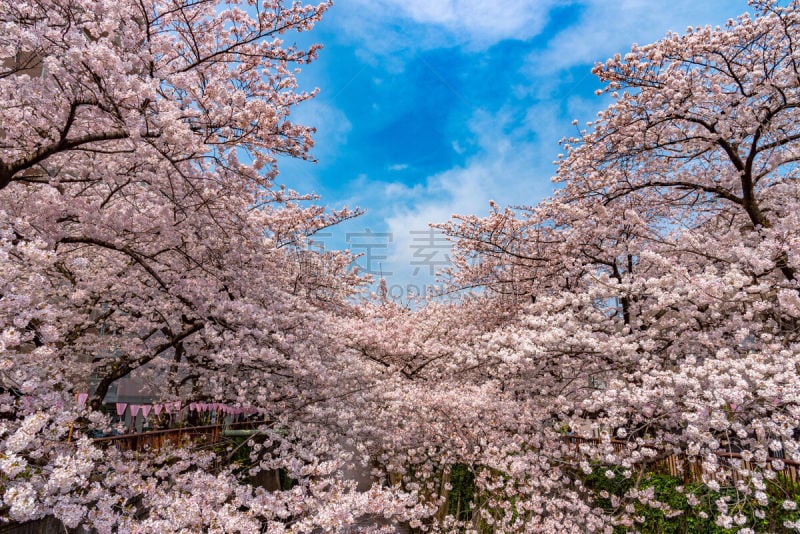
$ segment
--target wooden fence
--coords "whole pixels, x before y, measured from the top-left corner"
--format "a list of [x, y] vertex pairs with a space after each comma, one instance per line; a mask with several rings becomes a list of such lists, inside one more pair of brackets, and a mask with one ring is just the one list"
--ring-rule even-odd
[[259, 426], [270, 423], [266, 421], [245, 421], [226, 425], [221, 424], [189, 427], [182, 427], [139, 433], [135, 433], [95, 438], [92, 442], [101, 447], [107, 447], [111, 446], [121, 450], [140, 452], [151, 450], [159, 450], [167, 444], [178, 445], [188, 441], [200, 444], [212, 445], [221, 441], [225, 436], [225, 430], [256, 430]]
[[[674, 477], [683, 478], [685, 483], [696, 482], [701, 482], [705, 479], [727, 479], [733, 482], [747, 478], [739, 471], [755, 472], [761, 470], [754, 462], [745, 460], [740, 453], [717, 451], [716, 454], [720, 460], [720, 469], [713, 473], [705, 473], [702, 462], [694, 461], [688, 461], [684, 455], [674, 454], [654, 460], [645, 462], [649, 471], [659, 473], [667, 474]], [[773, 471], [778, 475], [782, 490], [786, 492], [788, 496], [794, 498], [800, 496], [800, 463], [783, 458], [771, 457], [767, 461], [779, 463], [780, 469], [773, 467]], [[602, 442], [599, 438], [590, 438], [574, 436], [563, 436], [563, 441], [567, 444], [569, 449], [577, 454], [581, 454], [580, 446], [585, 444], [595, 446]], [[629, 445], [626, 441], [614, 440], [609, 440], [615, 453], [623, 453], [629, 450]]]
[[66, 529], [62, 522], [52, 516], [48, 516], [42, 519], [30, 521], [23, 523], [11, 523], [0, 526], [0, 534], [61, 534], [69, 532], [87, 532], [83, 529], [70, 531]]

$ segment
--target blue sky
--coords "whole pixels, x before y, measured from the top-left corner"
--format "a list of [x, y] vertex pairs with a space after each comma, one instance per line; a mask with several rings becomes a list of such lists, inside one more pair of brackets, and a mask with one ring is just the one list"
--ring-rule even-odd
[[593, 93], [601, 85], [589, 71], [595, 62], [628, 50], [632, 43], [645, 44], [661, 38], [667, 31], [683, 32], [688, 25], [720, 25], [748, 9], [745, 0], [582, 0], [338, 0], [309, 35], [287, 35], [284, 40], [323, 43], [319, 61], [305, 67], [299, 78], [303, 89], [321, 88], [317, 98], [295, 109], [295, 121], [318, 127], [313, 154], [318, 163], [281, 160], [279, 181], [300, 192], [317, 192], [328, 207], [357, 206], [369, 211], [365, 216], [344, 224], [318, 239], [328, 248], [347, 248], [365, 254], [358, 262], [362, 270], [385, 273], [392, 295], [401, 299], [432, 282], [431, 271], [446, 261], [447, 249], [440, 240], [425, 233], [429, 222], [443, 222], [453, 214], [486, 214], [490, 199], [501, 205], [533, 205], [550, 194], [559, 138], [576, 132], [571, 120], [590, 121], [609, 102]]

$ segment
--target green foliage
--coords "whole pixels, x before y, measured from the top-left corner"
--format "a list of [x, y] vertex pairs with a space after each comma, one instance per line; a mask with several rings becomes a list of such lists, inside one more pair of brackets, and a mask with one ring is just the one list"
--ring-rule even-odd
[[[596, 465], [590, 474], [583, 476], [584, 486], [591, 491], [595, 504], [611, 515], [619, 515], [621, 509], [613, 507], [612, 496], [618, 497], [623, 504], [633, 504], [637, 522], [633, 528], [618, 526], [614, 533], [641, 532], [651, 534], [732, 534], [747, 526], [757, 532], [777, 533], [790, 531], [783, 526], [785, 521], [800, 521], [800, 487], [794, 482], [780, 476], [768, 484], [768, 504], [762, 507], [752, 495], [744, 495], [729, 487], [715, 491], [701, 483], [684, 484], [681, 479], [665, 474], [647, 474], [640, 482], [638, 490], [653, 488], [654, 500], [668, 506], [668, 511], [624, 496], [635, 486], [635, 477], [625, 478], [623, 468], [612, 466]], [[718, 526], [715, 521], [719, 513], [716, 502], [720, 499], [725, 499], [729, 506], [728, 516], [741, 515], [745, 517], [744, 525], [729, 529]], [[797, 506], [795, 510], [787, 510], [782, 506], [786, 499], [793, 501]], [[688, 494], [699, 502], [693, 506], [689, 504]], [[607, 470], [614, 474], [610, 479], [606, 474]], [[672, 515], [669, 510], [681, 513]]]
[[450, 474], [450, 483], [452, 487], [448, 495], [447, 506], [447, 513], [460, 521], [467, 521], [471, 518], [474, 495], [476, 487], [474, 474], [470, 468], [464, 464], [456, 464], [452, 466]]
[[[651, 532], [659, 534], [673, 534], [701, 532], [712, 534], [720, 534], [729, 532], [713, 523], [716, 515], [714, 502], [718, 496], [702, 484], [692, 484], [685, 486], [679, 491], [683, 481], [669, 475], [661, 474], [653, 474], [646, 477], [640, 485], [641, 489], [653, 488], [655, 500], [669, 506], [670, 509], [681, 513], [677, 515], [668, 514], [663, 510], [639, 503], [636, 506], [636, 513], [645, 519], [637, 528], [642, 532]], [[690, 506], [687, 499], [687, 494], [693, 494], [701, 499], [701, 505], [696, 507]], [[705, 491], [709, 493], [705, 499], [702, 494]]]
[[[624, 469], [616, 466], [609, 466], [599, 465], [594, 467], [591, 473], [584, 476], [583, 481], [584, 486], [592, 491], [595, 496], [595, 504], [607, 512], [612, 513], [613, 509], [610, 496], [614, 496], [621, 497], [634, 486], [635, 480], [624, 476]], [[611, 479], [605, 475], [606, 471], [610, 471], [615, 475]]]
[[[699, 482], [686, 483], [681, 479], [668, 474], [651, 472], [643, 475], [637, 486], [636, 474], [622, 467], [596, 464], [591, 473], [579, 475], [584, 487], [589, 491], [595, 505], [613, 517], [635, 517], [634, 526], [617, 525], [614, 534], [642, 533], [651, 534], [733, 534], [746, 527], [756, 532], [773, 533], [787, 533], [795, 530], [785, 528], [783, 523], [800, 521], [800, 485], [780, 473], [773, 481], [767, 481], [767, 505], [759, 505], [752, 492], [746, 494], [731, 487], [724, 487], [716, 491]], [[513, 496], [505, 495], [501, 492], [489, 494], [477, 487], [475, 467], [463, 464], [456, 464], [451, 467], [448, 480], [451, 486], [443, 512], [458, 521], [460, 531], [471, 531], [489, 534], [495, 531], [491, 525], [474, 517], [476, 509], [487, 511], [500, 519], [509, 509], [505, 507], [496, 508], [498, 500], [511, 505], [510, 512], [517, 518], [516, 504]], [[720, 513], [717, 503], [722, 498], [729, 506], [728, 515], [732, 517], [741, 516], [745, 518], [744, 524], [726, 528], [717, 525], [716, 520]], [[652, 488], [652, 502], [641, 502], [631, 490], [645, 491]], [[797, 504], [795, 510], [786, 510], [783, 505], [787, 499]], [[633, 513], [626, 513], [625, 505], [633, 507]], [[498, 472], [491, 471], [494, 476], [503, 476]]]
[[248, 437], [242, 436], [234, 436], [221, 441], [217, 447], [217, 453], [227, 455], [231, 463], [236, 465], [240, 470], [248, 468], [250, 463], [249, 457], [252, 450], [248, 443]]
[[295, 479], [291, 477], [286, 469], [279, 469], [278, 472], [280, 489], [283, 491], [287, 491], [291, 489], [296, 486], [299, 482]]

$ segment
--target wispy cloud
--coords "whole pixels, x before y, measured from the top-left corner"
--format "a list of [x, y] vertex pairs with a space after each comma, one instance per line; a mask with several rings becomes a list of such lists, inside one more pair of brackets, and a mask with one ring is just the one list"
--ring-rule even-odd
[[482, 0], [384, 0], [379, 2], [368, 2], [373, 5], [380, 4], [394, 6], [417, 23], [437, 25], [468, 40], [469, 44], [488, 45], [504, 39], [527, 39], [536, 35], [543, 29], [547, 21], [549, 9], [557, 2], [551, 1], [509, 0], [499, 3]]
[[688, 26], [724, 24], [729, 18], [747, 10], [746, 2], [735, 3], [728, 0], [672, 0], [668, 6], [649, 0], [589, 0], [580, 3], [583, 7], [579, 18], [559, 31], [548, 43], [547, 47], [531, 55], [530, 72], [543, 76], [578, 65], [591, 64], [605, 59], [615, 53], [628, 51], [632, 43], [645, 44], [660, 39], [667, 31], [684, 32]]
[[[427, 178], [424, 185], [412, 187], [395, 187], [384, 192], [391, 193], [393, 200], [403, 199], [402, 203], [396, 201], [386, 219], [386, 224], [394, 239], [393, 253], [390, 259], [397, 278], [416, 281], [419, 286], [431, 282], [432, 278], [419, 270], [419, 234], [412, 233], [426, 230], [429, 223], [444, 222], [457, 214], [483, 214], [487, 212], [489, 202], [493, 200], [500, 204], [534, 204], [553, 190], [548, 179], [553, 170], [551, 159], [544, 155], [552, 150], [543, 147], [522, 132], [509, 127], [514, 117], [506, 110], [494, 115], [480, 110], [475, 112], [467, 126], [479, 149], [464, 164]], [[559, 120], [543, 109], [539, 122], [542, 134], [546, 134]]]
[[486, 48], [502, 40], [513, 39], [525, 40], [538, 35], [546, 26], [551, 8], [563, 1], [557, 0], [507, 0], [501, 3], [482, 0], [350, 0], [359, 16], [343, 17], [342, 21], [347, 24], [349, 34], [365, 43], [370, 51], [383, 51], [460, 45], [475, 49]]

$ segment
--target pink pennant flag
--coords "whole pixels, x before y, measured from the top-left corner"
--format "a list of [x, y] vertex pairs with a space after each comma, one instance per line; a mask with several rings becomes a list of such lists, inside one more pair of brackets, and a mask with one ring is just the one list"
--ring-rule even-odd
[[142, 405], [141, 408], [142, 414], [146, 419], [149, 415], [151, 411], [152, 407], [151, 405]]
[[140, 405], [136, 404], [131, 404], [130, 406], [131, 416], [135, 418], [138, 414], [140, 407]]
[[154, 404], [153, 406], [153, 410], [156, 416], [159, 416], [162, 410], [163, 406], [162, 404]]
[[118, 416], [122, 416], [125, 412], [127, 407], [127, 403], [116, 403], [116, 411]]
[[189, 410], [192, 411], [197, 411], [199, 410], [198, 405], [197, 403], [190, 403], [189, 406]]
[[176, 412], [180, 412], [181, 410], [181, 403], [180, 401], [177, 401], [173, 402], [173, 410]]
[[77, 394], [77, 404], [79, 408], [83, 408], [85, 405], [88, 398], [88, 393], [82, 392]]

